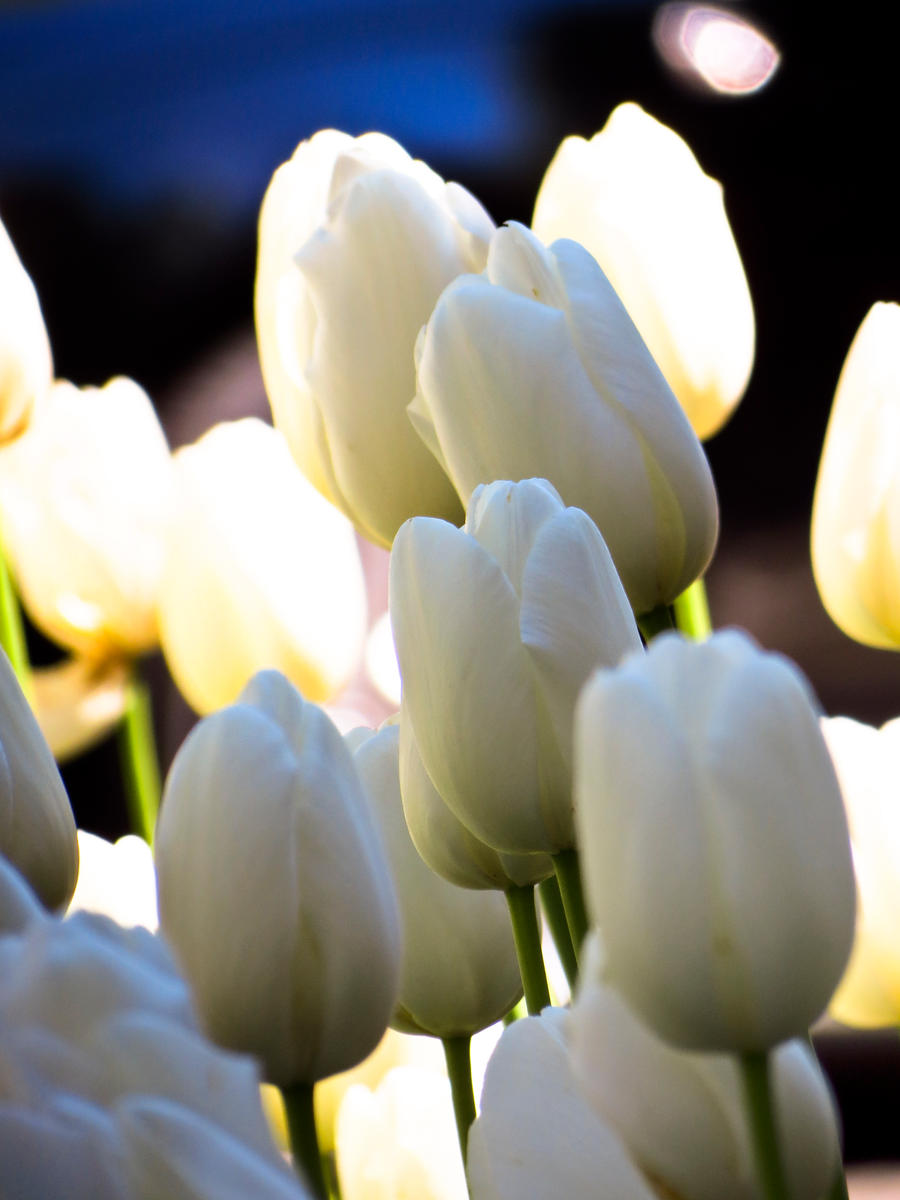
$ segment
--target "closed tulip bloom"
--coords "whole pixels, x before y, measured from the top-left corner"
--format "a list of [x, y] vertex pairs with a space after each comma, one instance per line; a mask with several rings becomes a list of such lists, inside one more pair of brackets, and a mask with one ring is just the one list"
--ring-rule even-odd
[[68, 910], [68, 915], [78, 911], [101, 913], [125, 927], [140, 925], [155, 932], [158, 925], [155, 872], [150, 847], [144, 839], [135, 835], [126, 835], [113, 843], [83, 830], [78, 830], [79, 868], [77, 885]]
[[206, 1029], [219, 1044], [258, 1056], [267, 1079], [281, 1087], [312, 1082], [352, 1066], [370, 1053], [382, 1035], [396, 1004], [401, 948], [398, 914], [387, 862], [352, 758], [332, 722], [276, 672], [262, 672], [249, 683], [236, 704], [202, 720], [183, 743], [167, 778], [156, 840], [160, 924], [190, 982]]
[[613, 288], [590, 254], [575, 242], [560, 239], [548, 249], [526, 228], [512, 223], [494, 234], [484, 274], [463, 276], [444, 291], [417, 345], [417, 391], [409, 413], [422, 437], [440, 459], [465, 502], [478, 484], [543, 475], [557, 488], [565, 503], [584, 509], [601, 529], [634, 610], [640, 614], [672, 600], [705, 570], [715, 546], [718, 518], [715, 490], [705, 454], [675, 398]]
[[696, 644], [671, 633], [653, 640], [646, 655], [629, 657], [618, 670], [597, 671], [581, 695], [576, 720], [576, 809], [587, 899], [607, 952], [607, 977], [644, 1021], [664, 1039], [689, 1050], [760, 1051], [805, 1032], [825, 1007], [843, 972], [853, 936], [855, 893], [847, 825], [837, 780], [819, 727], [816, 703], [800, 671], [780, 655], [762, 653], [746, 635], [731, 630]]
[[27, 433], [0, 453], [0, 519], [3, 542], [29, 614], [39, 628], [57, 643], [92, 659], [142, 653], [157, 645], [156, 607], [171, 495], [171, 461], [167, 442], [147, 394], [133, 381], [117, 377], [101, 388], [77, 388], [66, 382], [57, 382], [38, 407]]
[[709, 437], [727, 421], [746, 388], [754, 357], [754, 313], [745, 274], [724, 206], [721, 184], [704, 173], [688, 145], [674, 132], [631, 102], [616, 107], [603, 130], [590, 139], [567, 137], [560, 146], [543, 179], [534, 210], [533, 230], [544, 243], [563, 237], [579, 241], [601, 265], [701, 440]]
[[35, 289], [21, 262], [4, 226], [0, 221], [0, 444], [16, 436], [26, 427], [35, 403], [49, 390], [52, 380], [52, 360], [48, 336]]
[[900, 349], [900, 304], [875, 303], [854, 337], [840, 376], [825, 437], [815, 492], [812, 521], [812, 563], [819, 594], [832, 620], [852, 639], [875, 647], [900, 649]]
[[876, 729], [845, 717], [822, 720], [822, 728], [840, 780], [850, 828], [858, 892], [857, 927], [851, 956], [845, 973], [829, 1007], [832, 1016], [846, 1024], [863, 1028], [900, 1025], [900, 931], [896, 917], [900, 907], [900, 808], [898, 804], [897, 780], [900, 769], [900, 719], [895, 719]]
[[70, 899], [75, 889], [79, 861], [74, 815], [55, 761], [6, 656], [0, 650], [0, 851], [22, 874], [46, 906], [52, 908], [64, 906]]
[[394, 140], [375, 133], [356, 138], [327, 129], [302, 144], [274, 176], [261, 208], [256, 292], [256, 326], [263, 372], [276, 426], [283, 431], [303, 472], [371, 540], [389, 546], [402, 521], [420, 512], [460, 520], [462, 513], [452, 486], [411, 426], [404, 411], [415, 391], [413, 353], [416, 337], [444, 287], [461, 272], [482, 270], [494, 225], [479, 203], [458, 184], [447, 184], [423, 163], [412, 159]]
[[336, 1162], [342, 1200], [468, 1200], [465, 1175], [456, 1134], [450, 1085], [443, 1075], [403, 1065], [390, 1071], [373, 1091], [362, 1085], [353, 1086], [344, 1098], [337, 1117]]
[[[663, 1194], [699, 1200], [755, 1200], [760, 1194], [737, 1062], [734, 1056], [679, 1052], [658, 1038], [640, 1021], [617, 992], [603, 983], [603, 954], [595, 934], [588, 940], [567, 1032], [571, 1066], [592, 1109], [614, 1129], [647, 1176], [663, 1185]], [[834, 1105], [827, 1084], [805, 1039], [796, 1039], [776, 1047], [772, 1057], [772, 1087], [778, 1141], [792, 1200], [822, 1200], [841, 1163]]]
[[636, 625], [604, 540], [584, 512], [564, 506], [556, 490], [542, 479], [517, 483], [497, 482], [473, 492], [464, 529], [430, 518], [415, 518], [400, 530], [391, 556], [390, 610], [403, 683], [403, 708], [425, 770], [448, 807], [477, 838], [503, 853], [555, 853], [574, 844], [571, 774], [573, 710], [580, 689], [594, 665], [618, 663], [623, 654], [640, 646]]
[[500, 1020], [522, 997], [521, 977], [506, 901], [498, 892], [460, 888], [434, 872], [421, 858], [412, 841], [404, 816], [399, 783], [399, 728], [388, 724], [357, 747], [354, 758], [385, 846], [400, 908], [403, 942], [400, 992], [392, 1023], [397, 1029], [444, 1038], [468, 1036]]
[[327, 702], [346, 684], [358, 661], [365, 631], [366, 607], [364, 580], [354, 534], [349, 522], [319, 495], [295, 467], [281, 434], [257, 419], [247, 419], [215, 426], [192, 445], [174, 455], [176, 514], [170, 529], [160, 594], [159, 618], [162, 647], [175, 682], [193, 708], [203, 714], [234, 702], [249, 678], [262, 669], [278, 669], [312, 701]]

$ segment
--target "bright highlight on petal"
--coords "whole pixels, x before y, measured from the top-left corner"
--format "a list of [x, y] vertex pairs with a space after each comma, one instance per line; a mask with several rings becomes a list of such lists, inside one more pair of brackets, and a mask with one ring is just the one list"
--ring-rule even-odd
[[677, 73], [720, 94], [738, 96], [756, 93], [771, 80], [780, 65], [781, 55], [774, 43], [745, 17], [717, 7], [686, 3], [667, 3], [657, 11], [653, 24], [653, 40], [664, 61]]

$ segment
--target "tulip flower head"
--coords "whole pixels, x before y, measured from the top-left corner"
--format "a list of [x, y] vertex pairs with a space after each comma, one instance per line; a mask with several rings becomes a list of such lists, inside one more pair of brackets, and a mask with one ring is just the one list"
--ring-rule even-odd
[[839, 786], [818, 723], [817, 707], [801, 673], [782, 656], [762, 653], [746, 635], [728, 630], [698, 644], [671, 633], [654, 639], [645, 655], [632, 655], [618, 669], [597, 671], [580, 695], [576, 720], [576, 812], [588, 904], [605, 944], [608, 980], [659, 1035], [682, 1048], [729, 1051], [764, 1050], [790, 1037], [803, 1035], [826, 1006], [846, 964], [853, 935], [855, 890], [847, 827]]
[[256, 293], [256, 324], [263, 374], [276, 426], [284, 433], [299, 466], [315, 486], [337, 505], [369, 539], [388, 547], [402, 521], [421, 512], [458, 521], [463, 513], [450, 481], [410, 426], [405, 409], [415, 391], [413, 354], [416, 338], [444, 287], [460, 273], [482, 270], [494, 225], [479, 203], [458, 184], [448, 184], [389, 137], [370, 133], [356, 139], [329, 129], [300, 144], [292, 158], [275, 173], [261, 208]]
[[724, 207], [721, 184], [705, 174], [687, 144], [676, 133], [630, 102], [616, 107], [603, 130], [589, 140], [570, 136], [562, 142], [544, 177], [534, 210], [533, 231], [546, 243], [562, 237], [578, 240], [600, 264], [688, 417], [698, 437], [707, 439], [727, 421], [745, 390], [753, 362], [755, 333], [753, 309], [745, 274]]
[[897, 782], [900, 765], [900, 719], [893, 719], [879, 729], [845, 718], [822, 719], [822, 727], [840, 782], [848, 817], [858, 888], [857, 924], [853, 950], [846, 971], [829, 1007], [832, 1016], [846, 1024], [863, 1028], [900, 1025], [900, 932], [896, 916], [900, 907], [900, 810]]
[[495, 480], [542, 476], [554, 484], [565, 503], [584, 509], [600, 529], [633, 607], [639, 615], [672, 600], [706, 569], [716, 543], [718, 518], [715, 490], [705, 454], [679, 405], [606, 276], [582, 245], [562, 239], [547, 248], [525, 227], [512, 223], [494, 233], [484, 274], [463, 276], [444, 291], [416, 346], [417, 392], [408, 412], [421, 436], [436, 454], [467, 504], [476, 486]]
[[57, 382], [39, 404], [27, 432], [0, 452], [0, 517], [4, 545], [30, 617], [41, 630], [59, 644], [92, 659], [141, 654], [158, 644], [156, 608], [171, 498], [171, 459], [166, 439], [147, 394], [132, 380], [117, 377], [101, 388], [77, 388], [66, 382]]
[[35, 404], [48, 392], [52, 381], [52, 363], [50, 345], [34, 285], [24, 268], [4, 226], [0, 221], [0, 444], [12, 439], [26, 427]]
[[353, 531], [348, 521], [314, 489], [295, 467], [281, 434], [257, 419], [219, 424], [174, 456], [176, 516], [170, 528], [160, 593], [159, 616], [161, 643], [172, 675], [188, 702], [202, 714], [233, 703], [250, 678], [262, 669], [279, 669], [312, 701], [327, 702], [346, 684], [360, 657], [365, 629], [366, 603], [362, 569]]
[[812, 561], [816, 583], [824, 605], [832, 619], [851, 639], [880, 648], [900, 648], [900, 304], [874, 304], [857, 332], [842, 369], [825, 438], [815, 492], [812, 522]]
[[205, 1028], [220, 1045], [255, 1054], [263, 1064], [266, 1078], [281, 1087], [311, 1082], [355, 1065], [376, 1046], [396, 1005], [401, 949], [399, 918], [389, 869], [349, 750], [324, 711], [306, 702], [284, 677], [272, 671], [254, 676], [235, 704], [200, 721], [178, 752], [167, 779], [155, 843], [160, 923], [190, 981]]
[[413, 518], [399, 532], [391, 557], [390, 611], [403, 684], [403, 710], [426, 772], [448, 807], [477, 838], [503, 853], [553, 853], [574, 845], [571, 774], [572, 715], [578, 692], [594, 665], [618, 663], [623, 653], [641, 647], [637, 627], [604, 541], [585, 512], [565, 507], [556, 490], [542, 479], [496, 483], [474, 490], [463, 530], [433, 518]]

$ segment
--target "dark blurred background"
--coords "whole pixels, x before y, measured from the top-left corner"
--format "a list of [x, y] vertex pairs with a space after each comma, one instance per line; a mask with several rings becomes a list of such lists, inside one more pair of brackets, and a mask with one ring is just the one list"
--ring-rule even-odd
[[[270, 175], [301, 139], [328, 125], [356, 133], [378, 128], [477, 194], [497, 220], [529, 221], [537, 186], [560, 140], [570, 132], [591, 136], [620, 101], [633, 99], [686, 137], [706, 171], [720, 179], [757, 310], [757, 359], [748, 392], [728, 427], [707, 445], [722, 503], [721, 549], [708, 578], [714, 621], [744, 625], [765, 645], [787, 651], [809, 675], [827, 711], [879, 722], [900, 712], [900, 658], [858, 647], [833, 627], [819, 604], [809, 567], [808, 523], [819, 452], [840, 366], [858, 324], [874, 300], [900, 299], [895, 143], [886, 119], [894, 112], [896, 40], [884, 24], [884, 5], [862, 0], [826, 15], [820, 6], [755, 3], [722, 6], [768, 37], [782, 59], [772, 77], [754, 92], [723, 94], [665, 59], [653, 34], [676, 7], [633, 0], [452, 0], [51, 0], [0, 6], [0, 213], [39, 292], [59, 374], [84, 385], [127, 373], [151, 391], [174, 446], [192, 439], [218, 418], [267, 412], [251, 329], [256, 215]], [[66, 769], [67, 780], [82, 823], [109, 835], [122, 832], [115, 757], [103, 750]], [[852, 1105], [845, 1116], [850, 1157], [900, 1157], [900, 1143], [890, 1124], [857, 1119]], [[163, 758], [170, 759], [189, 717], [171, 698], [160, 661], [148, 664], [161, 705]], [[889, 1070], [884, 1043], [871, 1042], [871, 1071]], [[852, 1090], [858, 1055], [841, 1068], [841, 1098]], [[883, 1086], [896, 1094], [896, 1072]]]

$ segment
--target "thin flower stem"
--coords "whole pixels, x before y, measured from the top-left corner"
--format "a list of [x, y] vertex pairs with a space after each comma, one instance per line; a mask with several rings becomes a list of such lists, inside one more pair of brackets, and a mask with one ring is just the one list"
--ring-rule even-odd
[[671, 608], [667, 605], [660, 605], [637, 618], [638, 627], [644, 639], [648, 643], [659, 634], [676, 628]]
[[577, 963], [583, 942], [588, 932], [588, 921], [585, 906], [577, 850], [571, 849], [560, 852], [552, 857]]
[[553, 875], [542, 881], [538, 886], [541, 904], [545, 915], [570, 988], [574, 989], [578, 972], [578, 964], [557, 877]]
[[463, 1163], [467, 1164], [467, 1146], [469, 1129], [475, 1119], [476, 1113], [471, 1067], [470, 1036], [444, 1037], [442, 1042], [452, 1094], [454, 1111], [458, 1136]]
[[535, 1015], [551, 1003], [543, 959], [533, 886], [514, 887], [508, 889], [505, 893], [510, 913], [516, 950], [529, 1014]]
[[765, 1200], [790, 1200], [778, 1141], [770, 1072], [770, 1058], [766, 1052], [746, 1052], [738, 1055], [746, 1115], [750, 1131], [759, 1184]]
[[308, 1184], [314, 1196], [321, 1200], [328, 1200], [328, 1190], [323, 1169], [316, 1130], [313, 1097], [313, 1084], [301, 1083], [282, 1089], [291, 1150], [295, 1170], [302, 1180]]
[[0, 645], [7, 656], [25, 695], [31, 701], [33, 695], [30, 663], [27, 646], [23, 616], [16, 591], [2, 547], [0, 545]]
[[161, 792], [158, 758], [154, 734], [151, 695], [148, 687], [136, 673], [128, 683], [124, 715], [118, 729], [120, 762], [132, 829], [152, 845]]
[[698, 578], [674, 601], [673, 607], [676, 625], [679, 630], [695, 640], [704, 640], [710, 636], [713, 630], [705, 584], [704, 579]]

